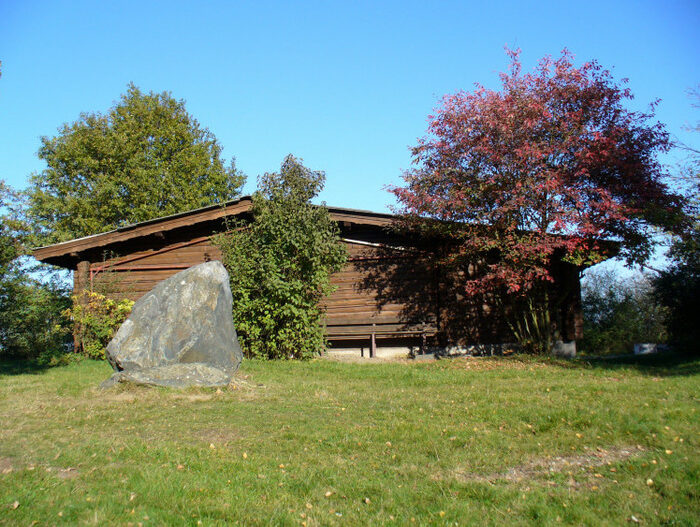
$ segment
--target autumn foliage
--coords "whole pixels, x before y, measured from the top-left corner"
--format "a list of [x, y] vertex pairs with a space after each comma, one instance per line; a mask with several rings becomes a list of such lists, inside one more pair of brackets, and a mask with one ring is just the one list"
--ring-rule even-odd
[[457, 249], [451, 259], [475, 258], [483, 264], [478, 273], [471, 274], [463, 286], [468, 294], [482, 294], [486, 291], [506, 291], [515, 296], [529, 294], [552, 282], [551, 263], [555, 256], [576, 265], [590, 265], [603, 259], [607, 240], [618, 241], [620, 255], [632, 264], [646, 261], [653, 250], [652, 228], [679, 229], [682, 225], [682, 200], [662, 183], [666, 173], [656, 157], [672, 146], [664, 126], [654, 121], [654, 105], [645, 113], [627, 110], [624, 104], [633, 98], [623, 79], [618, 85], [607, 70], [592, 61], [575, 68], [572, 55], [565, 49], [558, 59], [543, 58], [532, 73], [523, 73], [518, 51], [509, 51], [510, 71], [500, 74], [501, 88], [496, 91], [478, 85], [475, 91], [447, 95], [429, 120], [428, 133], [412, 151], [415, 167], [404, 174], [405, 186], [392, 189], [407, 217], [415, 219], [431, 218], [441, 220], [441, 228], [455, 240]]

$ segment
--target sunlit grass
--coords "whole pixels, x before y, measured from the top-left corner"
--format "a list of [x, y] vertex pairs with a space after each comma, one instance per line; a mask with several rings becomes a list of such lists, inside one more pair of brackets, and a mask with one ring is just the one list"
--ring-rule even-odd
[[322, 360], [303, 363], [245, 362], [234, 390], [175, 390], [120, 387], [102, 392], [95, 387], [111, 373], [107, 364], [88, 361], [66, 367], [24, 372], [14, 364], [0, 369], [0, 522], [10, 525], [97, 524], [283, 525], [472, 524], [624, 524], [637, 520], [645, 524], [694, 525], [700, 515], [698, 438], [699, 362], [639, 364], [564, 362], [516, 357], [496, 359], [460, 359], [427, 363], [344, 363]]

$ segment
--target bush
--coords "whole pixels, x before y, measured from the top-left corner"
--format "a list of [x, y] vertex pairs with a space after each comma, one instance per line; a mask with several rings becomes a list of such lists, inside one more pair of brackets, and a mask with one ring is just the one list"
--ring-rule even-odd
[[692, 232], [686, 239], [677, 241], [673, 246], [670, 255], [674, 262], [668, 269], [664, 270], [654, 282], [655, 289], [660, 302], [668, 311], [668, 327], [670, 340], [679, 350], [693, 354], [700, 354], [700, 326], [697, 321], [700, 310], [700, 227], [698, 222]]
[[247, 357], [270, 359], [305, 359], [322, 352], [326, 346], [323, 324], [324, 311], [319, 302], [331, 292], [330, 275], [340, 269], [346, 260], [346, 249], [340, 241], [338, 229], [326, 208], [312, 205], [309, 201], [321, 191], [325, 177], [323, 173], [309, 170], [293, 157], [289, 155], [283, 162], [280, 173], [266, 174], [259, 179], [260, 190], [253, 196], [252, 219], [251, 223], [233, 225], [229, 231], [214, 238], [215, 244], [221, 249], [224, 264], [229, 272], [233, 297], [233, 316], [241, 347]]
[[594, 271], [589, 271], [582, 282], [582, 295], [584, 322], [584, 336], [578, 345], [583, 352], [597, 355], [630, 353], [633, 349], [633, 344], [644, 342], [665, 343], [668, 339], [666, 324], [668, 310], [658, 302], [652, 282], [645, 274], [628, 279], [621, 279], [611, 271]]
[[38, 361], [45, 363], [52, 363], [71, 352], [70, 325], [62, 313], [70, 304], [67, 288], [64, 280], [48, 266], [32, 265], [25, 257], [31, 244], [28, 225], [23, 219], [21, 211], [23, 203], [21, 194], [16, 192], [0, 180], [0, 357]]
[[72, 350], [70, 331], [70, 322], [63, 313], [70, 304], [66, 286], [56, 277], [44, 283], [32, 277], [20, 265], [15, 265], [4, 273], [0, 279], [0, 356], [33, 360], [45, 363], [54, 363]]
[[131, 300], [125, 299], [118, 301], [113, 300], [100, 293], [85, 290], [72, 297], [73, 306], [65, 311], [65, 315], [73, 321], [74, 330], [78, 337], [79, 347], [76, 351], [86, 357], [93, 359], [104, 360], [107, 345], [121, 325], [129, 315], [134, 304]]

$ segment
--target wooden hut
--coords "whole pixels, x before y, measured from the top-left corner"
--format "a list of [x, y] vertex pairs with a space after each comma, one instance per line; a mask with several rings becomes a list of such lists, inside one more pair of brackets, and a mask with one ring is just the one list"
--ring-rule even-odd
[[[458, 287], [459, 273], [441, 269], [425, 250], [425, 240], [411, 240], [397, 235], [390, 227], [396, 218], [390, 214], [334, 207], [328, 207], [332, 219], [338, 223], [343, 242], [347, 245], [349, 260], [345, 268], [331, 277], [336, 290], [326, 301], [326, 333], [333, 349], [365, 350], [374, 357], [378, 346], [419, 347], [432, 340], [442, 345], [504, 342], [510, 339], [501, 321], [495, 320], [487, 301], [466, 305]], [[137, 299], [161, 281], [184, 269], [203, 262], [222, 258], [219, 251], [212, 243], [211, 236], [226, 230], [226, 218], [246, 219], [253, 204], [249, 196], [220, 205], [216, 205], [122, 227], [115, 230], [36, 249], [33, 254], [39, 261], [74, 270], [74, 291], [111, 285], [114, 296]], [[562, 310], [565, 336], [572, 340], [581, 336], [579, 268], [559, 262], [556, 270], [557, 288], [562, 291]]]

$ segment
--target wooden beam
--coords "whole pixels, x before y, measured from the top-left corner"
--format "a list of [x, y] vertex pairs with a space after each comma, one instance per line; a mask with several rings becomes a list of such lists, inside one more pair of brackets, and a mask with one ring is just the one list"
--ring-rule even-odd
[[[83, 294], [90, 280], [90, 262], [86, 261], [82, 261], [78, 263], [77, 268], [74, 272], [74, 294], [80, 303], [84, 304], [86, 300]], [[76, 352], [80, 351], [82, 344], [78, 327], [75, 323], [73, 327], [74, 351]]]
[[[149, 235], [164, 236], [165, 232], [179, 228], [191, 226], [200, 223], [218, 220], [225, 217], [238, 215], [249, 211], [252, 205], [252, 201], [248, 196], [224, 206], [217, 205], [193, 211], [147, 221], [142, 223], [124, 227], [105, 233], [85, 237], [45, 247], [38, 248], [33, 251], [33, 255], [41, 262], [74, 254], [79, 258], [82, 251], [106, 246]], [[333, 221], [375, 226], [385, 226], [391, 224], [395, 218], [389, 214], [341, 209], [328, 207], [330, 215]]]
[[227, 216], [236, 215], [248, 211], [251, 205], [250, 200], [243, 200], [227, 207], [216, 207], [187, 215], [180, 215], [170, 218], [165, 218], [161, 221], [151, 221], [119, 229], [101, 234], [86, 237], [36, 249], [33, 253], [36, 258], [41, 261], [52, 258], [63, 256], [73, 252], [78, 253], [82, 251], [126, 241], [131, 239], [150, 235], [192, 225], [198, 223], [216, 220]]

